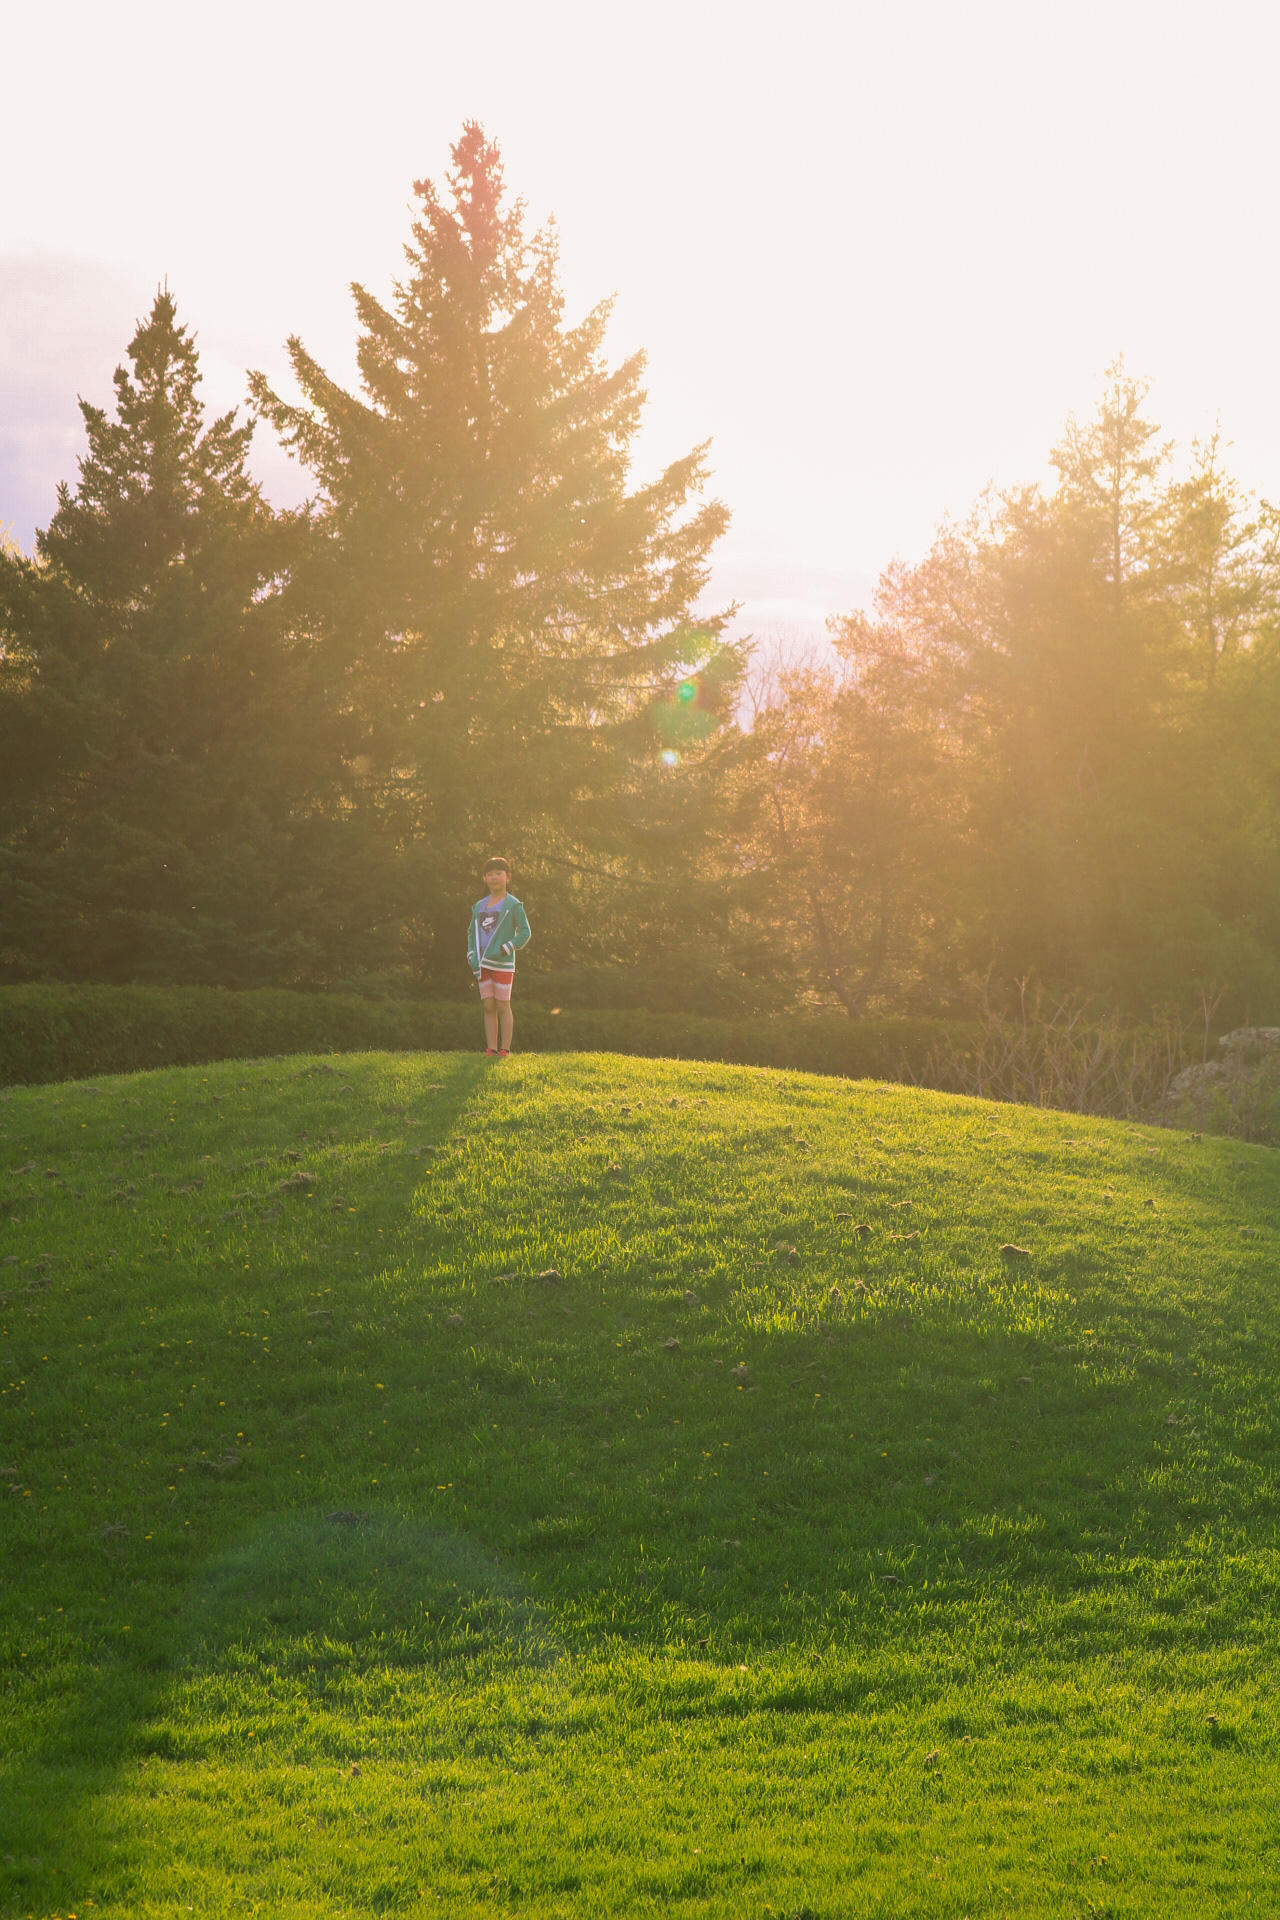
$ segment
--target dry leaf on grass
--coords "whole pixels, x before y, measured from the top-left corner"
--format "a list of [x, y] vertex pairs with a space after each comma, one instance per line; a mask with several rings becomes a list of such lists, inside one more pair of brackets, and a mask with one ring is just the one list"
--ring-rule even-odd
[[462, 1315], [458, 1313], [454, 1313], [447, 1316], [445, 1324], [450, 1327], [460, 1327], [464, 1324]]
[[680, 1341], [673, 1336], [669, 1338], [662, 1343], [663, 1350], [670, 1351], [678, 1350], [680, 1347]]
[[1012, 1243], [1003, 1243], [998, 1250], [1002, 1258], [1010, 1260], [1028, 1258], [1031, 1254], [1031, 1248]]
[[221, 1477], [234, 1470], [242, 1463], [242, 1456], [230, 1450], [217, 1460], [202, 1459], [195, 1464], [203, 1471], [214, 1473]]

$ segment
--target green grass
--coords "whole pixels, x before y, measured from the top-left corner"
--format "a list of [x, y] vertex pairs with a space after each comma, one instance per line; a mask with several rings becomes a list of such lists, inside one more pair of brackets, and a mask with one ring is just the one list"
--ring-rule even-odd
[[0, 1754], [0, 1914], [538, 1914], [1068, 1916], [1275, 1913], [1280, 1899], [1277, 1624], [1277, 1161], [1266, 1150], [917, 1092], [739, 1068], [588, 1057], [365, 1056], [200, 1068], [8, 1093], [0, 1110], [0, 1469]]

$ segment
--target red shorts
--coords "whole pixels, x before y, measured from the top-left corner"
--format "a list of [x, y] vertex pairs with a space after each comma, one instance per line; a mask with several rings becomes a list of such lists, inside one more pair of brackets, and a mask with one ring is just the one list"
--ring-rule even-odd
[[479, 979], [482, 998], [491, 997], [501, 1000], [509, 1000], [511, 996], [515, 970], [497, 968], [482, 964]]

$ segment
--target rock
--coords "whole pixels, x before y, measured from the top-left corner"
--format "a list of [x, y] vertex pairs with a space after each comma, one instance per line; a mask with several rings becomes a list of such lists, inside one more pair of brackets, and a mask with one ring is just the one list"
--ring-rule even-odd
[[1240, 1027], [1219, 1038], [1217, 1056], [1186, 1068], [1172, 1077], [1163, 1097], [1165, 1105], [1176, 1105], [1187, 1099], [1198, 1109], [1202, 1109], [1214, 1093], [1223, 1091], [1229, 1098], [1263, 1076], [1272, 1057], [1280, 1051], [1280, 1027]]

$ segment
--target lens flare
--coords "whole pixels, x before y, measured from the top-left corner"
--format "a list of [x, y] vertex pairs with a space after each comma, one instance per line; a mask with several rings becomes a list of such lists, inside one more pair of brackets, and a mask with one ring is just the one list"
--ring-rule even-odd
[[677, 695], [678, 700], [683, 704], [689, 704], [696, 696], [697, 690], [696, 683], [690, 678], [681, 683]]
[[674, 767], [680, 765], [680, 754], [673, 749], [665, 749], [660, 756], [662, 764], [667, 767]]

